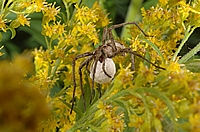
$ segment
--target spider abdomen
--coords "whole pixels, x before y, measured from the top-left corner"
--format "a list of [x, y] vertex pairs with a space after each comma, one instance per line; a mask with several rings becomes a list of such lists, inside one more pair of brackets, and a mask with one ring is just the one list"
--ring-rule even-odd
[[[97, 66], [96, 67], [94, 81], [101, 84], [109, 82], [112, 80], [116, 72], [116, 69], [115, 64], [112, 59], [108, 58], [107, 57], [104, 61], [105, 63], [104, 70], [103, 67], [103, 61], [102, 64], [99, 60], [97, 63]], [[90, 78], [92, 79], [94, 68], [94, 63], [93, 63], [90, 68]], [[109, 75], [106, 75], [107, 74]]]

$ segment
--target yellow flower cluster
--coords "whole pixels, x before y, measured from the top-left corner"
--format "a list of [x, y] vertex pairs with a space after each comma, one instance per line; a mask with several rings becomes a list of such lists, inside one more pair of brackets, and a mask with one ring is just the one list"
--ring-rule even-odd
[[[161, 53], [165, 61], [165, 62], [169, 62], [172, 57], [175, 53], [173, 51], [177, 49], [177, 43], [178, 45], [181, 41], [184, 42], [187, 38], [188, 33], [192, 32], [195, 28], [199, 27], [199, 23], [198, 20], [200, 12], [199, 11], [200, 9], [197, 3], [193, 2], [191, 4], [187, 4], [186, 1], [178, 1], [174, 2], [169, 0], [160, 0], [160, 3], [156, 6], [151, 7], [148, 11], [143, 8], [141, 9], [142, 13], [142, 22], [139, 24], [141, 28], [145, 30], [145, 32], [150, 36], [148, 37], [145, 36], [146, 40], [147, 39], [157, 46]], [[130, 34], [132, 35], [131, 42], [131, 46], [135, 51], [139, 51], [140, 53], [146, 55], [144, 54], [149, 53], [151, 57], [151, 61], [155, 62], [159, 64], [163, 61], [162, 58], [155, 50], [148, 42], [143, 39], [144, 37], [139, 30], [134, 27], [130, 27]], [[195, 27], [192, 30], [191, 27]]]
[[37, 86], [36, 88], [28, 79], [23, 76], [30, 74], [33, 70], [33, 67], [31, 55], [26, 53], [27, 54], [20, 55], [16, 55], [12, 62], [6, 61], [1, 61], [0, 64], [0, 73], [1, 71], [0, 78], [0, 119], [1, 117], [0, 126], [0, 131], [4, 132], [23, 131], [35, 132], [37, 127], [41, 122], [42, 121], [49, 117], [50, 113], [49, 110], [46, 105], [45, 98], [38, 90]]
[[[117, 113], [117, 111], [118, 107], [115, 107], [111, 105], [104, 105], [103, 102], [100, 102], [98, 106], [96, 106], [100, 109], [99, 112], [96, 113], [100, 114], [96, 116], [102, 115], [106, 117], [107, 118], [106, 121], [103, 122], [100, 127], [101, 127], [101, 132], [107, 131], [112, 132], [116, 132], [123, 131], [124, 129], [125, 124], [124, 123], [123, 117], [124, 117], [123, 113]], [[103, 113], [98, 113], [101, 111]]]
[[[47, 3], [43, 0], [26, 0], [28, 1], [19, 0], [14, 2], [12, 1], [6, 2], [6, 0], [2, 0], [1, 5], [2, 7], [0, 13], [0, 31], [6, 32], [7, 30], [11, 30], [13, 32], [14, 29], [19, 27], [20, 25], [25, 26], [25, 25], [30, 26], [30, 18], [28, 18], [29, 14], [36, 12], [40, 12], [45, 6], [45, 3]], [[16, 14], [16, 19], [12, 20], [7, 16], [12, 13]], [[13, 34], [13, 38], [14, 36], [16, 34]]]
[[[39, 48], [41, 49], [36, 49], [33, 53], [35, 57], [34, 64], [35, 64], [36, 74], [35, 76], [31, 78], [40, 89], [41, 91], [45, 93], [48, 99], [47, 101], [52, 108], [54, 115], [48, 120], [41, 124], [39, 129], [41, 130], [45, 129], [45, 131], [55, 130], [57, 126], [61, 131], [65, 131], [69, 129], [75, 122], [76, 118], [75, 117], [76, 113], [74, 111], [71, 116], [69, 113], [70, 110], [68, 105], [68, 107], [65, 105], [69, 103], [72, 97], [72, 92], [73, 92], [71, 75], [72, 71], [72, 67], [71, 65], [72, 59], [75, 55], [74, 52], [78, 53], [82, 53], [87, 50], [92, 49], [91, 45], [92, 43], [96, 44], [99, 43], [98, 30], [97, 28], [108, 25], [109, 20], [99, 4], [96, 1], [91, 9], [85, 6], [81, 6], [77, 4], [72, 1], [63, 1], [66, 6], [67, 13], [69, 13], [69, 5], [75, 5], [74, 15], [69, 18], [70, 14], [66, 14], [67, 16], [67, 20], [62, 18], [60, 15], [60, 7], [56, 7], [56, 3], [50, 4], [43, 3], [41, 10], [43, 14], [42, 29], [42, 33], [45, 37], [47, 49]], [[54, 97], [50, 96], [50, 92], [53, 87], [61, 85], [57, 82], [63, 82], [65, 90], [60, 90], [60, 95], [64, 95], [62, 101], [60, 100], [60, 96], [54, 95]], [[77, 85], [76, 95], [77, 99], [80, 99], [81, 92]], [[80, 50], [80, 46], [82, 47]]]

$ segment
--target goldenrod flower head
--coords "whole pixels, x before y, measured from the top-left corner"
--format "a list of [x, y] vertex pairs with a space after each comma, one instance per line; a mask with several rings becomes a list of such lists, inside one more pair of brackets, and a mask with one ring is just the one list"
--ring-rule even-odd
[[175, 62], [171, 62], [169, 66], [167, 67], [167, 71], [171, 72], [175, 72], [180, 73], [182, 70], [179, 63]]
[[75, 6], [77, 9], [77, 13], [75, 15], [76, 21], [80, 21], [82, 23], [86, 24], [90, 22], [95, 23], [96, 26], [99, 27], [103, 27], [108, 25], [109, 24], [109, 20], [98, 2], [95, 2], [92, 8], [91, 9], [85, 6], [82, 6], [81, 8], [76, 5]]
[[47, 0], [34, 0], [31, 2], [35, 4], [35, 10], [36, 12], [40, 12], [40, 11], [44, 10], [46, 3], [45, 1]]
[[90, 22], [91, 22], [95, 23], [98, 19], [98, 17], [95, 13], [94, 11], [89, 8], [85, 6], [82, 6], [81, 8], [76, 4], [75, 6], [77, 10], [77, 13], [75, 15], [76, 21], [80, 21], [81, 23], [86, 24]]
[[139, 73], [137, 74], [142, 74], [143, 76], [146, 80], [146, 82], [152, 82], [154, 79], [154, 73], [153, 69], [151, 69], [146, 66], [142, 63], [141, 62], [139, 66], [140, 66], [139, 72], [138, 70]]
[[125, 68], [123, 68], [123, 66], [121, 64], [119, 65], [120, 67], [119, 71], [118, 69], [119, 73], [116, 78], [115, 81], [118, 82], [118, 81], [122, 83], [124, 87], [125, 86], [130, 85], [132, 84], [133, 74], [135, 72], [131, 71], [130, 66], [131, 68], [131, 64], [130, 64]]
[[116, 106], [102, 104], [104, 103], [100, 101], [98, 105], [96, 106], [100, 109], [97, 113], [99, 114], [94, 116], [105, 116], [106, 118], [106, 119], [101, 125], [102, 130], [107, 130], [115, 132], [119, 131], [123, 131], [124, 130], [124, 126], [125, 126], [123, 118], [124, 118], [124, 114], [122, 113], [117, 113], [117, 111], [118, 107]]
[[65, 26], [67, 25], [63, 24], [65, 23], [61, 24], [61, 21], [55, 23], [53, 28], [54, 28], [55, 35], [56, 34], [62, 36], [65, 32]]
[[25, 18], [28, 17], [23, 15], [25, 14], [21, 14], [17, 16], [17, 19], [22, 26], [26, 25], [29, 26], [30, 26], [30, 21], [27, 21], [31, 19], [29, 18]]
[[44, 25], [43, 26], [42, 34], [46, 36], [51, 37], [54, 33], [53, 25], [49, 25], [49, 23], [47, 23]]
[[82, 44], [89, 43], [93, 42], [95, 44], [99, 43], [99, 41], [97, 31], [94, 24], [90, 22], [86, 24], [84, 24], [78, 23], [73, 29], [71, 33], [72, 35], [77, 37], [78, 38], [80, 43]]
[[110, 22], [110, 19], [108, 19], [108, 14], [105, 13], [100, 4], [96, 1], [93, 5], [93, 6], [94, 7], [90, 8], [96, 12], [94, 13], [98, 15], [98, 21], [96, 21], [96, 26], [99, 27], [103, 27], [107, 26]]
[[0, 29], [4, 31], [5, 33], [6, 31], [6, 20], [4, 18], [4, 14], [1, 14], [0, 17]]
[[44, 23], [52, 21], [55, 21], [56, 19], [56, 15], [57, 17], [60, 11], [60, 7], [55, 7], [56, 2], [52, 3], [54, 4], [51, 3], [45, 6], [44, 10], [43, 8], [44, 19], [43, 17]]

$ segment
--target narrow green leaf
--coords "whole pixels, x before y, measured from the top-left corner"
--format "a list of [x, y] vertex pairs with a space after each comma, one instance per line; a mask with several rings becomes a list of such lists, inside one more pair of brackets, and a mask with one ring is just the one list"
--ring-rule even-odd
[[179, 63], [184, 63], [197, 53], [199, 50], [200, 52], [200, 43], [198, 44], [190, 51], [181, 58], [178, 62]]
[[178, 48], [174, 54], [171, 60], [173, 63], [175, 61], [182, 48], [191, 35], [195, 29], [196, 28], [195, 25], [192, 29], [190, 25], [189, 25], [186, 30], [185, 33], [185, 35]]
[[13, 39], [16, 35], [16, 30], [13, 28], [12, 27], [8, 27], [10, 30], [12, 34], [11, 39]]
[[0, 31], [0, 43], [2, 40], [2, 33]]
[[196, 59], [194, 60], [188, 61], [185, 63], [184, 64], [188, 70], [190, 70], [192, 72], [196, 72], [200, 73], [200, 59]]
[[148, 40], [145, 38], [142, 39], [149, 44], [157, 53], [162, 59], [163, 64], [164, 63], [164, 59], [162, 53], [161, 52], [156, 45], [149, 40]]
[[[79, 115], [83, 115], [83, 113], [77, 108], [75, 106], [73, 110]], [[71, 109], [71, 104], [70, 104], [65, 101], [61, 99], [58, 99], [61, 101], [67, 106]]]

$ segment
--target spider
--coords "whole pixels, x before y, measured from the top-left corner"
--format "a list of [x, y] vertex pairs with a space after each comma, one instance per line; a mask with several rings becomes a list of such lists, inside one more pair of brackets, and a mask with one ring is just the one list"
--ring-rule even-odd
[[[164, 68], [158, 66], [151, 62], [141, 55], [137, 53], [130, 48], [126, 47], [122, 44], [114, 40], [114, 38], [112, 34], [112, 30], [126, 25], [130, 25], [130, 24], [134, 25], [146, 36], [148, 36], [139, 26], [135, 21], [133, 22], [127, 22], [115, 25], [109, 26], [111, 27], [106, 27], [103, 29], [102, 44], [98, 48], [91, 52], [87, 52], [82, 54], [77, 55], [73, 60], [72, 65], [73, 71], [72, 69], [73, 88], [74, 86], [73, 92], [71, 109], [70, 114], [72, 113], [75, 101], [76, 82], [75, 75], [75, 71], [76, 61], [81, 58], [88, 57], [80, 64], [78, 74], [79, 72], [80, 82], [80, 89], [81, 89], [84, 106], [84, 109], [86, 109], [86, 105], [84, 99], [83, 81], [82, 78], [82, 69], [85, 65], [86, 66], [86, 70], [90, 73], [90, 77], [92, 80], [92, 86], [91, 95], [90, 99], [92, 99], [92, 92], [94, 88], [94, 83], [96, 82], [100, 84], [108, 82], [112, 80], [116, 71], [114, 62], [113, 62], [112, 58], [118, 55], [122, 55], [126, 53], [127, 53], [131, 54], [132, 62], [132, 71], [134, 68], [134, 62], [133, 58], [134, 55], [139, 57], [143, 59], [157, 68], [165, 70], [164, 69]], [[88, 67], [90, 63], [91, 61], [92, 63], [90, 66], [90, 71]]]

